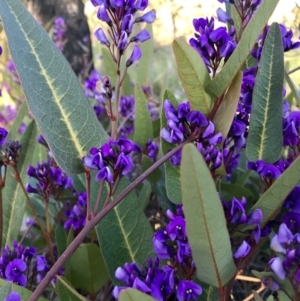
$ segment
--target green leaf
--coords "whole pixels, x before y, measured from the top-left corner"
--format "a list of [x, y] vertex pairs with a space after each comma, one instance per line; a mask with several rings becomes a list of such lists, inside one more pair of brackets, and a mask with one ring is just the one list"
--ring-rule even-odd
[[19, 0], [0, 0], [0, 13], [9, 45], [10, 51], [19, 75], [29, 108], [33, 114], [40, 129], [48, 143], [57, 163], [64, 170], [71, 173], [78, 173], [84, 171], [81, 159], [89, 150], [93, 146], [101, 144], [107, 139], [107, 135], [97, 119], [93, 110], [85, 96], [76, 76], [61, 52], [51, 40], [46, 32], [30, 14]]
[[[165, 187], [169, 198], [173, 203], [177, 204], [181, 204], [182, 200], [181, 199], [181, 192], [180, 183], [179, 176], [180, 178], [179, 166], [173, 166], [169, 160], [164, 163], [165, 171]], [[171, 91], [167, 90], [164, 93], [163, 101], [167, 99], [172, 103], [174, 107], [178, 108], [178, 103], [174, 95]], [[169, 150], [174, 148], [174, 145], [167, 142], [163, 139], [160, 139], [161, 143], [161, 147], [162, 155], [166, 155]], [[161, 107], [161, 129], [167, 126], [167, 120], [163, 108], [163, 104]]]
[[[71, 259], [71, 282], [73, 286], [77, 289], [81, 289], [91, 294], [91, 295], [95, 295], [101, 288], [109, 279], [108, 273], [100, 251], [99, 247], [92, 243], [87, 244], [81, 244], [78, 248], [73, 255]], [[82, 268], [84, 265], [84, 269]]]
[[273, 23], [270, 28], [264, 44], [263, 50], [253, 92], [252, 109], [246, 148], [246, 153], [248, 160], [254, 162], [261, 159], [268, 163], [275, 163], [281, 156], [283, 142], [282, 103], [282, 91], [284, 75], [284, 63], [282, 41], [280, 28], [277, 23]]
[[261, 227], [263, 228], [269, 220], [274, 219], [279, 212], [281, 207], [285, 200], [292, 190], [298, 183], [300, 180], [300, 157], [298, 157], [289, 167], [272, 185], [260, 198], [257, 202], [251, 209], [251, 211], [258, 209], [262, 210], [263, 216], [261, 223]]
[[87, 301], [87, 299], [79, 294], [67, 281], [67, 280], [60, 276], [57, 276], [57, 288], [60, 299], [60, 300], [65, 301]]
[[287, 72], [286, 71], [284, 72], [285, 78], [285, 79], [288, 85], [291, 90], [293, 96], [296, 101], [298, 107], [300, 107], [300, 92], [296, 86]]
[[[13, 168], [9, 166], [7, 171], [5, 187], [3, 191], [3, 245], [11, 245], [13, 240], [17, 240], [22, 221], [25, 211], [26, 205], [26, 201], [21, 187], [16, 180], [13, 175], [14, 173]], [[28, 177], [26, 172], [28, 167], [32, 161], [36, 144], [37, 128], [35, 121], [33, 120], [28, 126], [20, 141], [22, 148], [19, 159], [17, 167], [24, 185], [28, 182]]]
[[[152, 38], [142, 43], [140, 46], [142, 52], [142, 56], [140, 60], [138, 61], [138, 65], [136, 69], [136, 78], [135, 80], [144, 86], [148, 86], [149, 82], [150, 68], [153, 63], [152, 61], [153, 59], [154, 43], [154, 39]], [[151, 24], [147, 24], [145, 28], [147, 29], [151, 36], [152, 37], [153, 37], [153, 33], [152, 26]]]
[[2, 287], [1, 285], [0, 292], [0, 300], [5, 300], [5, 299], [8, 295], [9, 294], [12, 292], [12, 282], [8, 282], [8, 280]]
[[143, 212], [146, 208], [149, 202], [150, 197], [151, 193], [151, 184], [147, 181], [144, 183], [139, 195], [139, 205], [142, 211], [143, 209]]
[[[6, 291], [9, 283], [10, 288], [9, 291], [15, 291], [19, 293], [22, 301], [27, 301], [31, 295], [32, 293], [32, 292], [25, 288], [17, 285], [11, 282], [8, 282], [0, 278], [0, 289], [5, 288]], [[39, 299], [38, 297], [38, 301], [49, 301], [41, 296]], [[6, 300], [1, 298], [0, 300]]]
[[236, 76], [233, 80], [228, 89], [217, 111], [213, 118], [213, 122], [215, 126], [215, 132], [221, 132], [223, 136], [223, 141], [227, 136], [229, 131], [236, 113], [237, 106], [240, 98], [240, 94], [242, 79], [243, 75], [242, 72], [238, 72]]
[[197, 283], [202, 287], [203, 292], [202, 293], [198, 298], [197, 300], [200, 301], [215, 301], [220, 300], [220, 295], [219, 290], [215, 287], [199, 281], [200, 280], [196, 279], [193, 281]]
[[55, 240], [57, 247], [58, 254], [60, 257], [65, 250], [66, 250], [67, 246], [67, 235], [66, 230], [65, 230], [63, 225], [61, 224], [57, 224], [57, 225], [55, 228]]
[[236, 184], [226, 183], [221, 183], [221, 188], [220, 190], [223, 194], [224, 192], [228, 194], [228, 198], [224, 196], [224, 201], [227, 200], [229, 200], [228, 201], [232, 199], [232, 197], [236, 197], [236, 198], [240, 199], [243, 197], [245, 197], [248, 201], [252, 198], [253, 198], [252, 192], [247, 188], [245, 186], [241, 186]]
[[284, 291], [278, 290], [280, 291], [275, 292], [277, 293], [277, 296], [275, 297], [272, 295], [270, 295], [267, 299], [267, 301], [292, 301], [292, 299], [288, 296], [286, 295]]
[[129, 288], [129, 289], [122, 290], [119, 297], [119, 301], [156, 301], [152, 297], [137, 290]]
[[263, 300], [256, 291], [252, 290], [252, 291], [254, 298], [255, 301], [263, 301]]
[[47, 160], [47, 152], [46, 148], [42, 145], [36, 142], [35, 151], [32, 162], [32, 165], [35, 166], [39, 163]]
[[152, 122], [153, 134], [153, 138], [155, 138], [159, 137], [160, 133], [160, 127], [161, 123], [160, 119], [158, 119]]
[[17, 116], [10, 130], [8, 135], [7, 140], [13, 140], [17, 138], [18, 131], [22, 123], [24, 118], [28, 111], [27, 103], [24, 100], [20, 108]]
[[[142, 167], [142, 171], [144, 172], [154, 164], [154, 163], [148, 156], [144, 155], [142, 155], [142, 163], [141, 161]], [[146, 178], [151, 182], [154, 183], [158, 182], [162, 175], [160, 169], [157, 169], [152, 173]]]
[[259, 7], [249, 22], [243, 33], [239, 42], [234, 52], [230, 57], [223, 68], [217, 75], [205, 88], [206, 92], [216, 97], [220, 97], [229, 85], [247, 58], [249, 54], [256, 42], [258, 38], [273, 12], [279, 1], [280, 0], [264, 0]]
[[[96, 230], [103, 258], [106, 264], [110, 277], [114, 283], [119, 283], [115, 277], [115, 272], [118, 267], [122, 266], [127, 262], [135, 262], [140, 267], [147, 259], [153, 255], [152, 239], [153, 235], [153, 230], [140, 206], [138, 199], [134, 191], [133, 191], [118, 205], [104, 217], [102, 221], [96, 226]], [[119, 184], [115, 194], [114, 195], [116, 196], [124, 190], [129, 184], [128, 180], [123, 177]]]
[[149, 110], [148, 111], [147, 101], [144, 93], [139, 83], [135, 83], [135, 112], [134, 129], [135, 127], [134, 134], [134, 141], [139, 145], [144, 148], [146, 145], [149, 139], [153, 139], [153, 134], [152, 123]]
[[[116, 87], [117, 83], [117, 65], [114, 61], [109, 51], [106, 47], [102, 47], [101, 51], [105, 68], [106, 75], [110, 77], [113, 87]], [[125, 76], [122, 87], [121, 88], [122, 95], [126, 95], [128, 96], [133, 95], [133, 89], [128, 73]]]
[[202, 156], [193, 144], [188, 144], [183, 149], [180, 170], [182, 197], [186, 220], [187, 234], [192, 252], [194, 262], [197, 268], [197, 278], [201, 281], [219, 288], [222, 287], [235, 275], [236, 269], [233, 259], [231, 248], [230, 239], [227, 228], [222, 205], [217, 192], [210, 172]]
[[188, 100], [190, 101], [191, 109], [200, 111], [204, 113], [204, 114], [208, 114], [212, 106], [213, 101], [209, 95], [205, 92], [204, 87], [206, 85], [210, 82], [210, 77], [207, 68], [199, 54], [188, 44], [182, 39], [178, 38], [173, 41], [173, 49], [175, 56], [179, 75]]

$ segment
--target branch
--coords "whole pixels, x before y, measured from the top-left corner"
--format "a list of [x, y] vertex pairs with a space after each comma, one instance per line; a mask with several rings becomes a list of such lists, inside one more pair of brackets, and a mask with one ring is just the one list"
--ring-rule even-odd
[[79, 246], [89, 232], [118, 204], [145, 179], [155, 170], [159, 167], [171, 157], [180, 150], [187, 144], [196, 139], [192, 136], [177, 146], [161, 158], [156, 162], [148, 169], [134, 181], [124, 190], [111, 202], [103, 208], [101, 212], [95, 216], [92, 220], [88, 221], [85, 226], [82, 230], [78, 235], [59, 258], [37, 287], [33, 293], [27, 301], [35, 301], [39, 298], [58, 271], [59, 269]]

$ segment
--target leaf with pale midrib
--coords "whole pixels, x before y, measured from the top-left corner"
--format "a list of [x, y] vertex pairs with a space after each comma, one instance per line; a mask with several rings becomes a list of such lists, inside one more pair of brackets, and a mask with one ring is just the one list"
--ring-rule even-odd
[[246, 147], [246, 153], [248, 160], [254, 162], [260, 159], [267, 163], [275, 163], [280, 157], [282, 152], [283, 138], [283, 127], [282, 92], [284, 76], [284, 59], [282, 41], [280, 28], [277, 23], [273, 23], [270, 28], [265, 41], [260, 61], [260, 64], [256, 78], [253, 92], [252, 107], [249, 130]]
[[107, 135], [97, 119], [94, 112], [85, 96], [76, 76], [72, 70], [69, 64], [45, 31], [30, 14], [19, 0], [0, 0], [0, 14], [8, 41], [10, 52], [19, 75], [29, 108], [33, 114], [39, 127], [46, 139], [57, 162], [62, 169], [71, 173], [79, 173], [84, 171], [81, 159], [89, 150], [93, 146], [98, 146], [107, 140]]
[[[139, 203], [137, 196], [135, 195], [135, 191], [132, 191], [124, 200], [105, 216], [100, 223], [96, 226], [96, 230], [103, 258], [105, 262], [110, 277], [115, 284], [120, 284], [122, 283], [115, 278], [115, 272], [117, 268], [122, 266], [126, 263], [136, 262], [139, 267], [144, 263], [145, 263], [148, 257], [152, 257], [154, 253], [152, 245], [153, 230]], [[129, 184], [128, 180], [126, 178], [122, 178], [114, 195], [116, 196], [124, 190]], [[93, 195], [97, 194], [96, 190]]]
[[183, 149], [180, 170], [180, 176], [182, 195], [186, 225], [187, 234], [192, 253], [193, 260], [197, 269], [197, 276], [200, 281], [214, 286], [220, 288], [227, 284], [230, 279], [235, 275], [236, 268], [233, 259], [229, 234], [227, 228], [223, 208], [217, 192], [210, 172], [202, 156], [193, 144], [188, 144]]

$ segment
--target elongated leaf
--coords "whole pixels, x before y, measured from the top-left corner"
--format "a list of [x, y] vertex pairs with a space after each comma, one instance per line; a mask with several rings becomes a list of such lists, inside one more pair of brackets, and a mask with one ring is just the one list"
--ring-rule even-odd
[[186, 221], [187, 233], [194, 261], [197, 268], [197, 276], [199, 280], [216, 287], [223, 287], [235, 274], [236, 268], [233, 261], [230, 240], [227, 228], [222, 205], [217, 193], [214, 182], [203, 158], [194, 145], [190, 144], [184, 147], [182, 157], [180, 172], [182, 195], [183, 202]]
[[224, 191], [228, 196], [227, 197], [222, 195], [222, 200], [230, 200], [234, 197], [240, 199], [243, 197], [245, 197], [249, 202], [252, 197], [253, 199], [252, 193], [247, 187], [229, 183], [221, 183], [221, 191], [223, 195]]
[[150, 83], [149, 82], [150, 68], [153, 63], [152, 61], [153, 59], [154, 43], [152, 25], [147, 23], [146, 27], [152, 38], [141, 44], [140, 47], [142, 52], [142, 56], [140, 60], [138, 61], [138, 65], [136, 69], [136, 81], [140, 83], [141, 85], [146, 86]]
[[36, 142], [35, 152], [33, 158], [32, 165], [36, 166], [38, 162], [39, 163], [47, 160], [47, 152], [46, 148], [42, 145]]
[[19, 111], [17, 116], [10, 130], [8, 135], [7, 140], [13, 140], [17, 138], [18, 131], [21, 125], [24, 118], [28, 111], [27, 103], [24, 101], [19, 109]]
[[217, 75], [205, 88], [208, 93], [216, 97], [220, 97], [229, 85], [238, 72], [250, 53], [264, 27], [268, 21], [279, 1], [280, 0], [263, 0], [261, 4], [249, 22], [234, 52], [230, 57], [223, 68]]
[[67, 280], [62, 277], [58, 276], [57, 277], [57, 287], [60, 300], [67, 301], [87, 301], [87, 299], [79, 294], [67, 281]]
[[[116, 87], [117, 83], [117, 65], [114, 61], [109, 51], [105, 46], [101, 50], [104, 64], [105, 68], [106, 74], [110, 77], [113, 87]], [[129, 96], [133, 94], [133, 87], [132, 85], [128, 74], [126, 74], [124, 80], [123, 84], [121, 89], [122, 95], [127, 95]]]
[[177, 64], [178, 71], [182, 84], [192, 109], [200, 111], [204, 113], [204, 114], [208, 114], [212, 106], [213, 101], [211, 97], [205, 92], [204, 87], [206, 85], [210, 82], [210, 77], [207, 68], [199, 54], [189, 45], [182, 39], [178, 39], [174, 40], [173, 44], [173, 49], [175, 56]]
[[[181, 194], [180, 181], [179, 179], [180, 175], [179, 170], [179, 166], [174, 166], [168, 161], [164, 162], [165, 172], [165, 185], [168, 197], [173, 203], [177, 204], [181, 204], [182, 200], [181, 199]], [[166, 90], [164, 94], [163, 100], [169, 99], [173, 106], [178, 107], [178, 103], [174, 95], [170, 90]], [[167, 142], [163, 139], [161, 139], [161, 147], [162, 155], [165, 155], [170, 149], [174, 148], [174, 145]], [[161, 112], [161, 129], [167, 126], [167, 122], [164, 111], [162, 105]]]
[[[144, 155], [142, 155], [142, 171], [144, 172], [154, 164], [154, 163], [148, 156]], [[150, 182], [155, 183], [159, 181], [162, 175], [160, 169], [156, 169], [152, 174], [147, 177], [147, 178]]]
[[279, 290], [278, 292], [277, 290], [277, 297], [276, 297], [272, 295], [270, 295], [267, 299], [267, 301], [279, 301], [277, 300], [284, 301], [291, 301], [291, 298], [290, 297], [286, 295], [284, 291]]
[[119, 301], [156, 301], [152, 297], [137, 290], [129, 288], [130, 289], [122, 290], [119, 297]]
[[134, 129], [135, 127], [134, 134], [134, 141], [139, 145], [144, 148], [146, 145], [149, 139], [153, 139], [153, 134], [152, 123], [149, 110], [148, 111], [147, 101], [144, 93], [139, 83], [136, 83], [135, 88], [135, 112]]
[[[101, 249], [102, 254], [111, 279], [115, 283], [119, 283], [115, 277], [115, 272], [118, 267], [122, 266], [127, 262], [136, 262], [138, 266], [141, 266], [147, 259], [153, 255], [152, 241], [153, 233], [152, 229], [144, 213], [141, 209], [135, 192], [131, 192], [123, 201], [110, 212], [107, 215], [99, 224], [96, 228], [97, 234]], [[129, 185], [127, 178], [122, 178], [115, 194], [116, 196]]]
[[107, 135], [97, 119], [94, 112], [85, 96], [76, 76], [61, 52], [50, 39], [46, 32], [30, 14], [19, 0], [0, 0], [0, 13], [9, 45], [10, 51], [19, 75], [29, 108], [33, 114], [39, 127], [46, 139], [57, 162], [62, 169], [71, 173], [78, 173], [84, 171], [81, 159], [89, 150], [93, 146], [97, 146], [107, 139]]
[[66, 231], [63, 226], [62, 224], [57, 224], [57, 225], [55, 228], [55, 241], [57, 246], [58, 256], [62, 256], [61, 255], [65, 250], [67, 247], [67, 235]]
[[277, 161], [281, 155], [283, 142], [282, 115], [282, 91], [284, 75], [284, 63], [282, 41], [280, 28], [277, 23], [273, 23], [266, 38], [255, 83], [252, 102], [253, 108], [251, 114], [246, 150], [247, 158], [253, 162], [261, 159], [268, 163], [273, 163]]
[[[11, 282], [8, 282], [0, 278], [0, 289], [5, 288], [6, 291], [8, 287], [8, 285], [10, 286], [9, 291], [15, 291], [19, 293], [22, 301], [27, 301], [31, 295], [32, 293], [32, 292], [25, 288], [17, 285]], [[49, 301], [41, 296], [39, 299], [38, 297], [38, 301]], [[6, 300], [4, 299], [0, 299], [1, 300]]]
[[263, 300], [256, 291], [252, 290], [252, 291], [254, 298], [255, 301], [263, 301]]
[[261, 209], [263, 213], [263, 218], [261, 222], [261, 226], [264, 227], [268, 221], [274, 219], [279, 212], [282, 205], [284, 201], [289, 194], [295, 186], [299, 183], [300, 179], [300, 157], [298, 157], [289, 167], [272, 185], [260, 198], [257, 202], [251, 209], [252, 212], [255, 209]]
[[227, 136], [233, 121], [234, 117], [236, 113], [237, 106], [240, 98], [240, 94], [242, 79], [242, 72], [238, 72], [236, 76], [229, 87], [222, 102], [213, 118], [213, 122], [215, 126], [215, 132], [221, 132], [223, 136], [223, 141]]
[[0, 289], [0, 300], [5, 300], [5, 299], [8, 295], [9, 294], [11, 293], [12, 289], [12, 283], [10, 282], [6, 282]]
[[291, 90], [293, 96], [296, 101], [298, 107], [300, 108], [300, 92], [292, 80], [287, 72], [285, 70], [285, 79], [288, 85]]
[[[3, 191], [3, 245], [11, 245], [13, 240], [17, 240], [22, 221], [25, 211], [26, 203], [23, 192], [20, 186], [17, 182], [13, 175], [14, 172], [11, 167], [8, 167], [8, 171], [7, 173], [5, 187]], [[35, 121], [32, 121], [28, 126], [25, 132], [20, 141], [22, 148], [19, 159], [17, 167], [24, 185], [25, 185], [28, 180], [28, 177], [26, 173], [28, 167], [32, 161], [36, 144], [37, 129]]]
[[[89, 243], [91, 244], [81, 244], [75, 252], [72, 257], [71, 262], [71, 273], [72, 285], [77, 289], [81, 289], [93, 295], [95, 295], [101, 288], [109, 279], [108, 273], [99, 248], [95, 244]], [[82, 266], [86, 267], [82, 270]]]
[[151, 184], [147, 181], [146, 181], [143, 186], [143, 187], [140, 192], [139, 197], [139, 204], [141, 209], [144, 210], [145, 210], [149, 202], [149, 200], [151, 193]]

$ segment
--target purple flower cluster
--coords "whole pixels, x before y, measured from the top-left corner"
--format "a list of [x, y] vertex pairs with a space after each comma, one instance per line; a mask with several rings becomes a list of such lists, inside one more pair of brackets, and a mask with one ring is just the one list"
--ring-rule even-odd
[[85, 226], [86, 220], [87, 197], [86, 192], [85, 191], [84, 193], [79, 193], [77, 203], [71, 208], [70, 202], [66, 202], [66, 206], [67, 208], [65, 212], [65, 215], [67, 218], [66, 222], [64, 223], [64, 227], [66, 230], [70, 230], [71, 228], [75, 231], [79, 231]]
[[50, 196], [52, 196], [56, 199], [58, 199], [61, 193], [65, 190], [72, 187], [73, 183], [72, 179], [67, 176], [59, 167], [54, 166], [53, 161], [45, 161], [47, 162], [38, 163], [37, 167], [29, 166], [27, 170], [27, 175], [31, 178], [36, 180], [34, 188], [29, 182], [26, 186], [27, 192], [41, 195], [45, 200], [49, 200]]
[[2, 155], [3, 161], [5, 165], [9, 165], [16, 166], [17, 163], [19, 158], [20, 153], [22, 149], [22, 145], [18, 142], [20, 141], [7, 141], [2, 149]]
[[119, 109], [119, 115], [122, 119], [122, 126], [120, 132], [121, 136], [124, 137], [134, 132], [134, 122], [135, 116], [134, 112], [135, 106], [135, 100], [133, 95], [131, 96], [121, 96], [120, 100]]
[[62, 51], [64, 48], [65, 41], [65, 37], [67, 26], [66, 26], [64, 18], [60, 17], [57, 17], [54, 22], [53, 27], [53, 34], [52, 38], [57, 47]]
[[229, 232], [233, 229], [238, 225], [253, 225], [255, 229], [251, 230], [247, 230], [247, 241], [243, 239], [242, 243], [233, 239], [231, 241], [234, 248], [236, 249], [233, 255], [235, 259], [246, 257], [249, 253], [251, 249], [251, 244], [259, 242], [261, 236], [261, 232], [260, 223], [263, 217], [262, 211], [259, 209], [255, 209], [251, 214], [247, 216], [246, 211], [247, 202], [244, 197], [240, 200], [234, 198], [229, 202], [222, 202], [223, 207], [228, 228]]
[[[143, 42], [151, 38], [149, 32], [145, 29], [144, 29], [134, 36], [130, 37], [133, 29], [133, 25], [137, 23], [151, 23], [155, 20], [156, 16], [155, 10], [151, 10], [139, 17], [134, 17], [138, 11], [144, 11], [148, 5], [148, 1], [142, 0], [144, 1], [120, 0], [116, 1], [108, 0], [91, 0], [92, 4], [98, 8], [97, 15], [98, 19], [106, 23], [109, 27], [108, 32], [112, 40], [110, 42], [103, 29], [99, 27], [95, 32], [95, 36], [101, 43], [103, 45], [110, 47], [112, 42], [119, 52], [122, 55], [130, 43], [139, 42]], [[132, 53], [126, 63], [127, 68], [128, 67], [141, 58], [142, 54], [138, 45], [134, 45]]]
[[101, 76], [99, 72], [96, 70], [92, 70], [89, 75], [84, 81], [84, 90], [86, 97], [95, 99], [100, 105], [105, 105], [105, 99], [102, 93], [96, 88], [97, 86], [97, 82], [101, 80]]
[[[15, 120], [17, 113], [17, 111], [15, 107], [11, 105], [6, 105], [1, 108], [0, 117], [0, 124], [4, 126], [6, 126], [10, 123]], [[5, 85], [4, 87], [5, 91], [7, 88]]]
[[200, 55], [207, 67], [209, 71], [215, 75], [217, 70], [219, 66], [222, 61], [226, 62], [235, 49], [236, 47], [236, 41], [234, 40], [235, 30], [234, 26], [228, 34], [227, 29], [228, 28], [224, 27], [214, 28], [214, 18], [208, 19], [201, 18], [199, 19], [194, 19], [193, 24], [196, 31], [194, 35], [195, 37], [190, 39], [189, 43]]
[[[14, 241], [12, 248], [5, 246], [2, 250], [0, 260], [0, 277], [6, 280], [11, 281], [21, 286], [26, 287], [28, 282], [29, 277], [33, 275], [37, 276], [41, 273], [45, 272], [47, 269], [46, 261], [45, 257], [40, 255], [36, 255], [36, 249], [33, 247], [25, 247], [21, 245]], [[39, 281], [38, 277], [36, 281]]]
[[[222, 160], [222, 152], [218, 149], [217, 144], [221, 143], [223, 138], [221, 133], [215, 133], [215, 129], [214, 124], [210, 121], [199, 111], [191, 111], [189, 103], [185, 102], [178, 105], [176, 109], [169, 100], [164, 100], [164, 109], [167, 122], [167, 126], [161, 130], [161, 136], [167, 143], [174, 144], [181, 143], [192, 134], [196, 134], [200, 131], [200, 136], [195, 141], [197, 147], [199, 151], [203, 156], [208, 166], [213, 170], [214, 170], [221, 166]], [[181, 152], [178, 152], [170, 158], [170, 162], [175, 166], [180, 164], [181, 158]]]
[[[186, 226], [182, 206], [178, 206], [176, 214], [168, 210], [166, 215], [170, 218], [170, 222], [165, 230], [159, 230], [155, 235], [153, 239], [153, 245], [157, 256], [154, 262], [148, 258], [148, 265], [143, 265], [141, 269], [134, 263], [130, 264], [126, 263], [123, 268], [119, 267], [114, 274], [116, 278], [125, 283], [126, 286], [118, 287], [117, 285], [114, 290], [114, 297], [118, 298], [120, 291], [129, 287], [137, 289], [145, 293], [149, 294], [158, 301], [166, 301], [171, 294], [176, 292], [177, 299], [180, 301], [197, 300], [198, 296], [202, 294], [202, 290], [201, 286], [192, 281], [191, 278], [182, 280], [179, 277], [183, 278], [186, 270], [194, 270], [194, 265], [192, 261], [190, 248], [188, 244], [186, 233]], [[159, 259], [169, 260], [167, 265], [159, 267]]]
[[[295, 287], [299, 287], [300, 279], [300, 271], [299, 267], [300, 261], [299, 262], [300, 254], [299, 252], [300, 248], [300, 232], [293, 234], [285, 223], [282, 223], [279, 228], [278, 233], [273, 236], [270, 246], [272, 250], [276, 252], [278, 256], [271, 259], [269, 263], [271, 269], [277, 276], [281, 280], [287, 278], [291, 280], [291, 284]], [[275, 282], [275, 289], [273, 290], [279, 289], [280, 285]]]
[[149, 140], [146, 146], [146, 153], [150, 159], [154, 162], [157, 160], [158, 150], [159, 152], [159, 146], [155, 141], [151, 140]]
[[148, 259], [148, 264], [143, 266], [141, 269], [134, 263], [130, 264], [126, 263], [123, 268], [119, 267], [115, 273], [115, 277], [126, 284], [126, 286], [118, 287], [117, 285], [114, 289], [113, 294], [116, 299], [118, 299], [121, 290], [131, 287], [150, 295], [158, 301], [166, 301], [169, 296], [176, 291], [177, 299], [180, 301], [197, 300], [198, 296], [202, 294], [202, 290], [201, 286], [190, 280], [179, 280], [175, 275], [175, 269], [167, 265], [159, 267], [159, 260], [157, 257], [154, 262], [150, 259]]
[[[115, 141], [110, 140], [99, 148], [92, 147], [89, 154], [83, 158], [83, 162], [86, 167], [90, 169], [99, 170], [95, 178], [98, 181], [106, 181], [111, 184], [115, 181], [118, 176], [123, 176], [127, 174], [132, 171], [133, 165], [131, 154], [133, 152], [137, 152], [141, 151], [140, 147], [130, 140], [125, 138], [120, 138]], [[111, 168], [113, 171], [112, 173]]]

